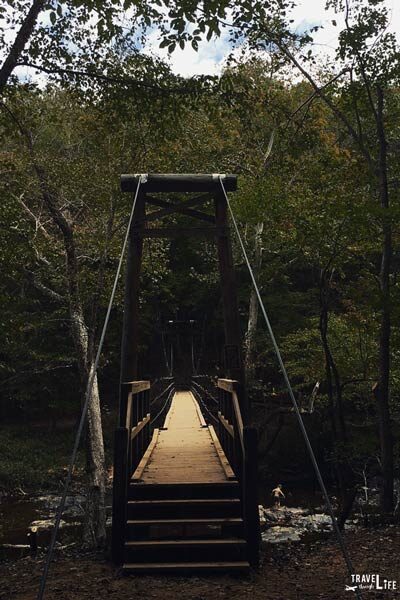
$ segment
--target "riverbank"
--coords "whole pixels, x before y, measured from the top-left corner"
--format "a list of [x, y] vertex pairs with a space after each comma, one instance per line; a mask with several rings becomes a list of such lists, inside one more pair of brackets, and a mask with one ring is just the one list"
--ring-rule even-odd
[[[75, 438], [77, 426], [76, 419], [69, 417], [58, 422], [56, 427], [52, 427], [50, 423], [40, 421], [24, 424], [8, 423], [1, 428], [0, 435], [0, 496], [19, 496], [26, 494], [36, 494], [40, 492], [55, 492], [63, 487]], [[117, 420], [116, 414], [109, 411], [103, 416], [103, 422], [106, 465], [108, 469], [112, 466], [114, 426]], [[75, 466], [73, 480], [73, 487], [75, 492], [81, 488], [85, 474], [85, 455], [84, 444], [82, 439]]]
[[[38, 491], [53, 490], [61, 486], [65, 478], [74, 438], [74, 432], [72, 427], [59, 430], [51, 431], [42, 427], [13, 425], [8, 425], [0, 432], [0, 454], [2, 458], [0, 465], [0, 495], [19, 495]], [[76, 478], [80, 475], [83, 470], [84, 461], [82, 452], [80, 451], [76, 467]]]
[[[156, 598], [164, 600], [175, 600], [178, 596], [183, 600], [306, 600], [342, 600], [356, 597], [344, 588], [349, 582], [341, 555], [335, 539], [331, 538], [310, 543], [263, 545], [262, 562], [259, 572], [243, 578], [227, 576], [192, 577], [125, 577], [101, 556], [70, 551], [59, 552], [50, 570], [45, 600], [100, 600], [114, 598], [119, 600]], [[395, 526], [371, 530], [363, 528], [345, 535], [356, 572], [362, 574], [379, 574], [381, 582], [385, 579], [396, 580], [400, 588], [400, 538]], [[35, 600], [44, 559], [28, 558], [0, 565], [0, 600]], [[368, 591], [364, 594], [368, 600], [379, 599], [389, 600], [400, 597], [400, 591]]]

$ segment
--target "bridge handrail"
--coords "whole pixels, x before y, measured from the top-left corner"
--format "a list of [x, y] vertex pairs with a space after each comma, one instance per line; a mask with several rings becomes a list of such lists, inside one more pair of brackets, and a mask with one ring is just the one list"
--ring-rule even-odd
[[128, 454], [128, 477], [130, 478], [134, 472], [150, 442], [150, 381], [134, 381], [121, 384], [127, 396], [126, 411], [126, 416], [125, 425], [129, 432], [128, 439], [130, 446]]
[[240, 383], [234, 380], [218, 379], [217, 384], [219, 405], [218, 416], [219, 423], [218, 436], [222, 447], [237, 477], [241, 490], [243, 513], [250, 563], [254, 566], [258, 565], [259, 558], [260, 528], [257, 489], [258, 485], [257, 460], [257, 431], [255, 427], [244, 425], [239, 401], [240, 393]]
[[133, 381], [123, 383], [121, 387], [121, 404], [123, 408], [120, 417], [120, 426], [115, 430], [114, 445], [113, 505], [112, 542], [112, 557], [114, 562], [118, 564], [122, 562], [123, 554], [126, 519], [126, 512], [129, 483], [149, 444], [151, 435], [150, 426], [151, 422], [150, 413], [150, 389], [151, 385], [149, 381]]

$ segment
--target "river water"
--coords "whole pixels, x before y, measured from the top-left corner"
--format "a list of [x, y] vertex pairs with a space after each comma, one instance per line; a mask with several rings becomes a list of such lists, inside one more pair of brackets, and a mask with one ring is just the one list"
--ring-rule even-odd
[[[36, 528], [38, 545], [43, 548], [48, 545], [57, 508], [61, 497], [55, 494], [36, 494], [16, 497], [4, 497], [0, 503], [0, 559], [16, 558], [29, 554], [29, 534], [32, 528]], [[62, 519], [58, 538], [58, 542], [62, 545], [67, 545], [79, 541], [81, 536], [83, 513], [84, 497], [80, 495], [71, 496], [67, 497], [66, 506]]]
[[[31, 527], [37, 528], [37, 539], [39, 547], [45, 547], [49, 544], [51, 530], [60, 498], [57, 494], [44, 494], [23, 495], [16, 497], [3, 497], [0, 502], [0, 559], [15, 558], [29, 554], [29, 534]], [[305, 526], [313, 527], [314, 532], [316, 523], [320, 518], [321, 530], [325, 524], [324, 516], [317, 517], [317, 521], [311, 516], [316, 512], [321, 514], [322, 497], [312, 489], [283, 489], [285, 497], [281, 511], [275, 511], [272, 506], [273, 500], [270, 487], [262, 485], [259, 491], [260, 503], [265, 509], [265, 515], [260, 512], [264, 540], [270, 543], [285, 541], [285, 534], [288, 541], [296, 541], [298, 537], [295, 528], [304, 530]], [[62, 519], [57, 542], [64, 546], [81, 541], [82, 524], [85, 498], [81, 494], [67, 496], [66, 506]], [[112, 506], [108, 506], [109, 516]], [[111, 496], [107, 503], [111, 505]]]

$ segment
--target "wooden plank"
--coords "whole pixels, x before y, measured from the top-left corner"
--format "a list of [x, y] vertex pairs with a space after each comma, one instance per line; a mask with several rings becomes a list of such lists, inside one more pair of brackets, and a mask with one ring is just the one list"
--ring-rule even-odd
[[[162, 210], [149, 213], [145, 216], [145, 221], [148, 222], [156, 220], [177, 212], [189, 216], [215, 224], [215, 217], [211, 215], [195, 210], [192, 210], [191, 207], [201, 205], [210, 200], [210, 196], [208, 195], [202, 195], [194, 198], [190, 198], [180, 203], [174, 203], [162, 201], [164, 207]], [[148, 197], [145, 198], [148, 202]]]
[[[148, 195], [146, 192], [145, 197], [147, 203], [161, 208], [167, 208], [171, 206], [182, 206], [176, 202], [163, 199], [159, 197]], [[202, 194], [199, 196], [197, 196], [194, 198], [198, 201], [196, 205], [202, 205], [212, 199], [211, 195], [207, 193], [208, 194]]]
[[[227, 234], [217, 236], [218, 264], [219, 268], [221, 287], [224, 323], [225, 343], [224, 353], [225, 359], [225, 370], [226, 374], [230, 379], [237, 380], [242, 383], [245, 379], [244, 369], [241, 349], [242, 343], [242, 339], [239, 318], [237, 295], [231, 241], [228, 227]], [[220, 190], [215, 193], [215, 212], [217, 228], [226, 228], [229, 222], [227, 201], [221, 188]], [[243, 390], [239, 397], [243, 420], [247, 424], [248, 414], [247, 398]]]
[[126, 421], [125, 425], [128, 430], [131, 428], [132, 418], [132, 393], [130, 390], [127, 396], [126, 417]]
[[207, 427], [207, 424], [201, 411], [199, 404], [195, 398], [196, 397], [193, 397], [193, 401], [195, 405], [196, 411], [199, 418], [200, 423], [202, 427]]
[[[143, 182], [143, 176], [139, 174], [125, 174], [121, 175], [120, 182], [122, 192], [135, 192], [140, 178], [142, 177], [141, 190], [148, 192], [195, 192], [218, 191], [222, 190], [218, 175], [208, 174], [155, 174], [151, 173], [145, 175], [147, 181]], [[225, 189], [228, 191], [237, 191], [237, 176], [221, 174]]]
[[217, 387], [226, 391], [231, 392], [235, 391], [236, 385], [238, 385], [238, 381], [237, 380], [225, 379], [218, 379], [217, 382]]
[[160, 430], [159, 436], [155, 447], [142, 475], [143, 484], [168, 483], [199, 483], [203, 482], [214, 483], [222, 483], [227, 481], [226, 473], [221, 463], [216, 447], [197, 402], [192, 392], [175, 392], [166, 421], [167, 429]]
[[231, 437], [234, 437], [234, 429], [233, 427], [221, 413], [222, 412], [218, 411], [218, 417], [221, 423], [224, 427]]
[[157, 572], [164, 573], [177, 573], [175, 572], [185, 573], [212, 572], [223, 572], [228, 571], [247, 572], [250, 566], [248, 561], [228, 561], [224, 562], [198, 562], [150, 563], [127, 563], [122, 566], [125, 572], [140, 573]]
[[170, 420], [173, 413], [172, 408], [172, 403], [170, 407], [170, 408], [165, 418], [164, 424], [163, 425], [162, 430], [167, 430], [169, 425]]
[[172, 506], [174, 507], [184, 505], [232, 505], [240, 504], [240, 498], [191, 498], [189, 499], [185, 498], [183, 499], [175, 499], [137, 500], [129, 500], [128, 504], [132, 506], [146, 507], [149, 506]]
[[128, 381], [123, 383], [123, 385], [130, 386], [131, 386], [131, 390], [133, 394], [137, 394], [148, 389], [150, 389], [151, 386], [151, 382], [146, 380], [142, 380], [138, 381]]
[[239, 538], [224, 538], [218, 539], [209, 538], [207, 539], [186, 539], [164, 540], [135, 540], [126, 542], [125, 546], [132, 548], [136, 547], [140, 548], [164, 546], [189, 546], [187, 547], [210, 545], [210, 546], [217, 545], [215, 546], [226, 545], [242, 545], [246, 544], [246, 540]]
[[245, 450], [244, 446], [243, 429], [243, 423], [238, 398], [236, 393], [235, 390], [232, 394], [232, 399], [238, 432], [243, 454], [244, 454]]
[[131, 440], [132, 440], [136, 437], [146, 424], [150, 422], [150, 414], [148, 413], [136, 426], [131, 429]]
[[128, 429], [124, 427], [120, 427], [115, 430], [114, 445], [114, 464], [113, 487], [112, 520], [112, 559], [115, 564], [121, 564], [123, 561], [123, 550], [125, 539], [125, 527], [127, 511], [128, 463]]
[[[139, 334], [139, 304], [140, 276], [142, 259], [143, 241], [142, 237], [133, 235], [131, 230], [129, 234], [129, 240], [127, 256], [127, 264], [125, 278], [125, 289], [123, 321], [121, 352], [121, 365], [120, 382], [129, 382], [134, 381], [137, 377], [138, 344]], [[140, 222], [143, 218], [145, 214], [145, 207], [143, 195], [140, 191], [137, 200], [132, 225], [138, 224], [136, 230], [141, 228]], [[123, 391], [125, 385], [120, 386], [120, 415], [119, 422], [120, 426], [126, 426], [126, 402], [127, 398]]]
[[222, 467], [225, 473], [226, 478], [229, 480], [235, 480], [236, 477], [224, 452], [217, 436], [213, 426], [209, 425], [209, 430]]
[[143, 472], [147, 464], [156, 445], [159, 433], [159, 429], [154, 429], [152, 439], [132, 477], [132, 481], [138, 481], [142, 478]]
[[243, 519], [241, 517], [213, 518], [206, 517], [204, 518], [191, 518], [169, 519], [127, 519], [127, 525], [146, 525], [150, 526], [155, 525], [189, 525], [204, 524], [221, 525], [230, 524], [239, 525], [243, 523]]
[[245, 528], [248, 545], [248, 556], [250, 564], [254, 567], [257, 567], [259, 562], [259, 550], [261, 538], [260, 529], [260, 523], [258, 503], [258, 457], [257, 453], [258, 437], [256, 428], [252, 427], [244, 427], [244, 434], [245, 451], [244, 458], [244, 482], [243, 491]]
[[139, 235], [145, 238], [179, 238], [183, 236], [191, 237], [194, 236], [199, 237], [214, 238], [220, 231], [215, 227], [174, 227], [152, 228], [147, 228], [140, 231]]

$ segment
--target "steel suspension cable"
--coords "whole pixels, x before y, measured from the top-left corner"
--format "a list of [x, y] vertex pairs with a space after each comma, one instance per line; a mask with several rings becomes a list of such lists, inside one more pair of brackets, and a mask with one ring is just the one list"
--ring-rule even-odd
[[192, 372], [193, 372], [195, 376], [197, 373], [196, 369], [196, 365], [194, 355], [194, 336], [192, 331], [191, 342], [191, 356], [192, 368]]
[[169, 404], [173, 395], [175, 392], [175, 388], [173, 387], [170, 391], [169, 395], [168, 395], [166, 400], [160, 410], [155, 417], [151, 418], [150, 424], [151, 423], [152, 424], [157, 421], [160, 416], [165, 410]]
[[[165, 341], [165, 335], [163, 329], [161, 332], [161, 336], [163, 352], [165, 362], [169, 376], [172, 376], [172, 370], [168, 360], [167, 351]], [[162, 324], [160, 318], [160, 326], [162, 330]]]
[[151, 399], [150, 406], [151, 406], [156, 402], [168, 391], [174, 386], [174, 382], [172, 382], [157, 396], [152, 400]]
[[213, 396], [208, 390], [192, 379], [192, 385], [196, 386], [196, 388], [198, 388], [211, 399], [214, 403], [218, 405], [219, 403], [218, 399]]
[[[256, 293], [259, 305], [263, 315], [286, 386], [308, 451], [321, 490], [325, 500], [332, 523], [335, 532], [350, 576], [355, 572], [343, 537], [338, 525], [328, 493], [324, 482], [302, 417], [297, 403], [283, 359], [261, 296], [258, 285], [241, 236], [238, 227], [230, 202], [223, 183], [222, 177], [219, 174], [218, 177], [234, 227], [237, 238]], [[362, 595], [358, 588], [354, 591], [358, 599], [362, 600]]]
[[73, 470], [75, 464], [80, 441], [82, 434], [90, 401], [91, 400], [93, 387], [108, 325], [117, 287], [118, 282], [128, 241], [140, 186], [145, 176], [141, 175], [138, 181], [126, 232], [113, 285], [105, 318], [94, 363], [90, 370], [88, 381], [85, 393], [85, 402], [82, 411], [69, 464], [68, 471], [61, 498], [57, 511], [52, 536], [40, 582], [37, 600], [42, 600], [44, 595], [49, 569], [56, 542], [58, 532], [67, 497], [67, 493], [71, 482]]
[[204, 316], [203, 321], [201, 336], [200, 350], [196, 366], [196, 376], [198, 375], [202, 358], [204, 345], [205, 341], [205, 334], [206, 316]]
[[192, 385], [190, 389], [193, 394], [199, 401], [203, 407], [212, 419], [217, 423], [219, 422], [217, 418], [215, 416], [210, 410], [205, 403], [203, 399], [197, 390], [196, 390]]

